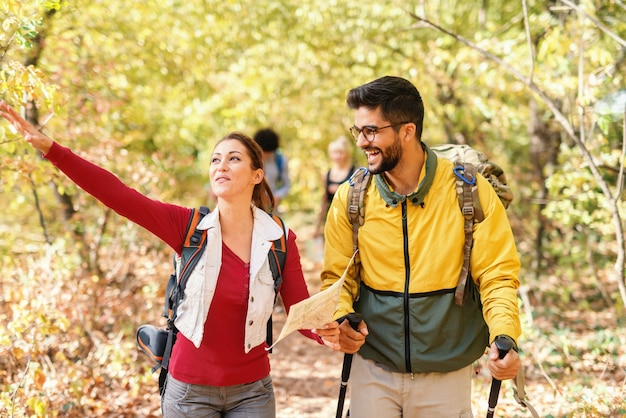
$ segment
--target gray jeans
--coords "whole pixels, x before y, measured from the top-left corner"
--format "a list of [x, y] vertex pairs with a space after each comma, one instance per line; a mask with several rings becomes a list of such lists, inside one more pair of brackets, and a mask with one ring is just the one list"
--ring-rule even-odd
[[254, 382], [244, 384], [222, 387], [187, 384], [177, 380], [168, 374], [165, 388], [165, 392], [162, 398], [162, 408], [163, 418], [275, 418], [276, 414], [275, 403], [272, 381], [269, 375], [262, 379]]

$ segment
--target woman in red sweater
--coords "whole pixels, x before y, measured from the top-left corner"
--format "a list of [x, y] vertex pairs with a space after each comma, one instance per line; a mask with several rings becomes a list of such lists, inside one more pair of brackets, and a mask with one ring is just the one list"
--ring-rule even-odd
[[[199, 228], [207, 230], [207, 247], [197, 266], [189, 277], [176, 322], [179, 333], [172, 351], [162, 403], [163, 416], [168, 417], [275, 417], [275, 404], [266, 342], [266, 323], [272, 311], [274, 300], [273, 279], [267, 256], [272, 242], [283, 234], [282, 228], [261, 208], [274, 208], [272, 192], [264, 178], [262, 150], [252, 139], [242, 133], [231, 133], [217, 143], [212, 155], [209, 173], [212, 191], [217, 199], [217, 206], [199, 223]], [[125, 185], [113, 174], [85, 160], [40, 132], [3, 101], [0, 105], [0, 115], [10, 122], [32, 147], [42, 152], [44, 156], [79, 186], [111, 209], [151, 232], [180, 254], [191, 209], [154, 200]], [[287, 254], [280, 293], [286, 309], [309, 296], [301, 267], [295, 234], [289, 229]], [[338, 343], [339, 333], [335, 321], [319, 331], [323, 338], [310, 331], [300, 331], [303, 335], [332, 347]]]

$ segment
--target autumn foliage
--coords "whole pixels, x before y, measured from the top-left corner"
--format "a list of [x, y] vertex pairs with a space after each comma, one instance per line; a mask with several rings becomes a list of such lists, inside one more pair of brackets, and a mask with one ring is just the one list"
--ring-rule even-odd
[[[191, 207], [207, 204], [207, 169], [212, 145], [228, 132], [271, 126], [280, 132], [283, 150], [289, 157], [293, 189], [283, 203], [288, 225], [297, 232], [311, 292], [319, 289], [319, 258], [311, 235], [322, 193], [320, 180], [327, 167], [326, 146], [353, 124], [344, 100], [347, 89], [385, 74], [403, 75], [415, 83], [424, 97], [426, 112], [424, 139], [427, 143], [469, 143], [504, 167], [516, 200], [508, 210], [522, 262], [520, 300], [524, 333], [520, 342], [528, 398], [543, 417], [617, 417], [626, 414], [626, 311], [624, 215], [624, 172], [626, 129], [621, 96], [626, 98], [626, 6], [618, 0], [529, 2], [403, 1], [344, 0], [340, 2], [255, 0], [122, 1], [116, 0], [5, 0], [0, 5], [0, 96], [58, 141], [116, 174], [127, 184], [154, 198]], [[164, 287], [172, 266], [170, 250], [145, 231], [108, 210], [71, 183], [0, 121], [0, 266], [0, 417], [160, 417], [156, 378], [147, 359], [136, 349], [134, 332], [141, 323], [160, 323]], [[296, 335], [277, 345], [271, 357], [279, 417], [334, 416], [342, 356]], [[484, 415], [490, 382], [483, 368], [474, 379], [474, 414]], [[531, 416], [513, 401], [510, 383], [505, 381], [496, 416]], [[275, 328], [282, 323], [280, 306], [275, 312]], [[357, 166], [363, 157], [355, 151]]]

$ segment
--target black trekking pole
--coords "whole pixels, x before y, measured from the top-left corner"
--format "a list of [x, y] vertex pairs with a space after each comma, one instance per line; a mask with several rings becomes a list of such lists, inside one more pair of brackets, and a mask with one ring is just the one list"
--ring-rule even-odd
[[[340, 389], [337, 408], [336, 418], [342, 418], [344, 404], [347, 386], [350, 374], [353, 354], [346, 353], [344, 356], [342, 368]], [[358, 326], [362, 319], [361, 315], [357, 313], [348, 314], [345, 318], [349, 321], [350, 326], [355, 330], [357, 330]]]
[[[501, 380], [493, 378], [488, 403], [488, 408], [486, 417], [491, 418], [494, 416], [495, 408], [497, 404], [500, 390], [501, 386]], [[511, 339], [502, 336], [498, 336], [494, 341], [499, 352], [499, 358], [503, 359], [506, 355], [513, 347], [513, 343]]]

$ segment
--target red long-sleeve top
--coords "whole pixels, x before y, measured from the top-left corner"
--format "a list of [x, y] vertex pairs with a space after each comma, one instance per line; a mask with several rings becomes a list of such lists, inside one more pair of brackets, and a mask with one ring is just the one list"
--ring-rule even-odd
[[[168, 372], [178, 380], [188, 383], [217, 386], [225, 386], [246, 383], [258, 380], [269, 374], [270, 366], [265, 342], [251, 350], [248, 354], [244, 353], [244, 329], [248, 298], [249, 264], [245, 263], [223, 244], [222, 266], [219, 274], [215, 293], [205, 324], [204, 336], [199, 349], [180, 333], [174, 346]], [[45, 157], [80, 187], [117, 213], [151, 232], [180, 254], [191, 209], [154, 200], [125, 185], [115, 175], [76, 155], [69, 149], [55, 143]], [[303, 276], [295, 234], [289, 230], [287, 253], [280, 293], [287, 312], [292, 305], [308, 297], [309, 293]], [[300, 330], [302, 334], [322, 344], [321, 339], [308, 330]]]

